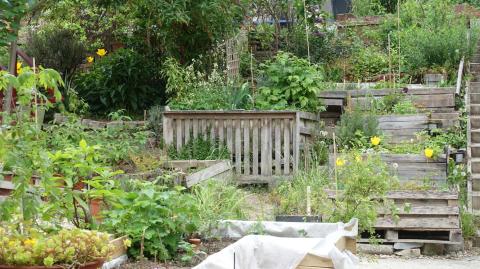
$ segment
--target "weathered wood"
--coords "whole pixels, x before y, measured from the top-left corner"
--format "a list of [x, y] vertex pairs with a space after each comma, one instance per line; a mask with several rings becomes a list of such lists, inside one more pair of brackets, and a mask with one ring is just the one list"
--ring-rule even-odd
[[236, 120], [235, 123], [235, 167], [237, 175], [242, 173], [242, 162], [241, 158], [242, 154], [242, 148], [241, 129], [241, 120]]
[[289, 119], [285, 119], [283, 127], [285, 128], [283, 129], [284, 135], [284, 148], [283, 152], [284, 160], [284, 175], [288, 175], [290, 172], [290, 133], [291, 128]]
[[406, 228], [413, 229], [411, 228], [420, 229], [427, 227], [431, 229], [458, 229], [460, 226], [459, 219], [453, 219], [446, 217], [429, 217], [423, 216], [420, 218], [408, 216], [401, 216], [396, 222], [390, 217], [378, 217], [375, 226], [378, 229], [383, 228], [387, 228], [404, 229]]
[[275, 136], [274, 140], [275, 146], [274, 148], [275, 152], [275, 173], [276, 175], [280, 175], [282, 174], [281, 163], [281, 122], [280, 120], [276, 120], [274, 125], [275, 131]]
[[187, 144], [189, 142], [190, 138], [190, 132], [191, 134], [190, 127], [190, 121], [191, 120], [188, 119], [184, 120], [185, 124], [184, 128], [185, 127], [184, 131], [185, 135], [185, 144]]
[[177, 119], [176, 122], [176, 149], [179, 150], [180, 150], [183, 145], [183, 141], [182, 126], [182, 120]]
[[227, 146], [228, 150], [232, 153], [233, 149], [233, 133], [232, 128], [233, 128], [232, 124], [233, 124], [232, 120], [227, 120], [226, 122], [227, 138], [226, 136]]
[[220, 144], [223, 145], [225, 140], [224, 135], [224, 120], [219, 119], [218, 122], [218, 139]]
[[258, 161], [259, 161], [258, 157], [260, 152], [259, 151], [259, 143], [258, 145], [259, 137], [259, 121], [256, 119], [253, 120], [252, 145], [252, 175], [258, 175], [259, 173], [259, 165]]
[[220, 162], [212, 165], [206, 168], [187, 176], [186, 179], [186, 183], [187, 187], [192, 187], [192, 186], [201, 182], [208, 179], [212, 178], [232, 169], [232, 167], [230, 163], [230, 161], [222, 161]]
[[198, 126], [199, 124], [198, 119], [193, 119], [192, 122], [192, 127], [193, 137], [195, 140], [198, 136], [199, 126]]
[[270, 123], [270, 119], [265, 119], [262, 121], [261, 136], [261, 174], [267, 176], [271, 175], [272, 168], [271, 157], [272, 152], [270, 147], [271, 145], [271, 136]]
[[[432, 206], [428, 205], [422, 206], [412, 206], [408, 209], [400, 204], [398, 207], [398, 212], [395, 212], [399, 215], [411, 214], [412, 215], [459, 215], [459, 206]], [[391, 214], [391, 210], [388, 208], [379, 208], [376, 213], [383, 215], [387, 214]]]
[[244, 169], [244, 173], [242, 174], [249, 175], [250, 175], [250, 128], [251, 130], [250, 121], [245, 119], [243, 128], [243, 132], [244, 150], [243, 148], [244, 154], [243, 159]]

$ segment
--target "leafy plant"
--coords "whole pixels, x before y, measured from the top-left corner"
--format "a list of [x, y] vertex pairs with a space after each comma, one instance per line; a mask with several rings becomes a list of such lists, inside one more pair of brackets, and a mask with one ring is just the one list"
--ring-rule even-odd
[[25, 265], [30, 266], [34, 265], [47, 266], [59, 265], [69, 267], [79, 266], [85, 263], [107, 258], [112, 249], [109, 245], [109, 238], [107, 234], [94, 231], [89, 231], [77, 229], [64, 229], [55, 232], [47, 233], [31, 225], [25, 223], [21, 223], [6, 224], [4, 222], [0, 228], [0, 264], [18, 266]]
[[346, 113], [342, 114], [341, 119], [339, 124], [336, 128], [336, 134], [338, 138], [338, 143], [340, 147], [347, 148], [370, 148], [370, 138], [379, 135], [378, 125], [378, 121], [377, 117], [371, 114], [366, 113], [359, 111], [355, 110], [353, 111], [347, 111]]
[[181, 150], [177, 150], [174, 145], [170, 146], [168, 149], [168, 155], [170, 159], [177, 160], [211, 160], [230, 159], [230, 153], [228, 149], [217, 141], [212, 141], [207, 137], [203, 137], [201, 136], [194, 139], [189, 140], [189, 142], [182, 146]]
[[317, 97], [318, 92], [322, 89], [323, 74], [318, 66], [309, 64], [307, 60], [299, 58], [289, 53], [283, 53], [281, 52], [272, 60], [262, 65], [262, 78], [257, 96], [255, 98], [256, 106], [261, 109], [272, 109], [276, 110], [289, 109], [296, 109], [314, 112], [319, 112], [325, 109]]
[[213, 229], [217, 228], [218, 221], [228, 219], [242, 219], [246, 217], [246, 210], [249, 208], [246, 202], [247, 194], [236, 186], [227, 182], [210, 180], [194, 187], [192, 193], [199, 211], [201, 214], [199, 215], [200, 225], [199, 223], [198, 233], [206, 237], [211, 237]]
[[80, 96], [87, 101], [92, 112], [97, 113], [107, 113], [116, 111], [120, 109], [125, 109], [129, 112], [142, 114], [144, 110], [155, 104], [160, 103], [165, 100], [165, 94], [160, 75], [158, 66], [150, 59], [132, 50], [126, 49], [120, 49], [97, 60], [93, 65], [89, 71], [77, 75], [75, 80], [76, 88]]
[[385, 96], [380, 99], [372, 99], [372, 107], [376, 114], [395, 114], [399, 115], [408, 114], [413, 114], [417, 113], [417, 109], [413, 103], [406, 95], [402, 94], [398, 94], [394, 93], [395, 94], [390, 94]]
[[183, 187], [176, 187], [172, 189], [165, 187], [159, 186], [154, 182], [149, 182], [130, 180], [124, 190], [116, 193], [113, 199], [111, 210], [104, 212], [105, 216], [105, 220], [103, 224], [104, 228], [116, 234], [128, 235], [132, 242], [132, 248], [129, 248], [129, 254], [134, 257], [155, 257], [161, 260], [169, 259], [175, 255], [184, 237], [189, 234], [193, 233], [196, 229], [198, 222], [198, 210], [197, 212], [195, 201], [191, 195], [183, 193]]

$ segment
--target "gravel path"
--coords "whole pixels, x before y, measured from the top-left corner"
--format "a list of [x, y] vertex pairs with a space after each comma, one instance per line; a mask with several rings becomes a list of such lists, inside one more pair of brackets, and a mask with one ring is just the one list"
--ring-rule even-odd
[[476, 269], [480, 268], [480, 256], [472, 256], [470, 257], [465, 257], [458, 259], [446, 259], [441, 257], [423, 258], [411, 258], [409, 259], [393, 257], [381, 258], [373, 260], [362, 259], [360, 264], [359, 269]]

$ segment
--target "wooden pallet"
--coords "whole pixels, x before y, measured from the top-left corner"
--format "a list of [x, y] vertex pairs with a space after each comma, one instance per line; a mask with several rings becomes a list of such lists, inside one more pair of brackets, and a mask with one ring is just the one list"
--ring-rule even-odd
[[[407, 242], [430, 243], [457, 244], [462, 241], [462, 236], [460, 222], [460, 210], [458, 204], [458, 193], [454, 191], [392, 191], [387, 194], [387, 199], [392, 200], [398, 210], [396, 216], [400, 217], [396, 221], [389, 208], [381, 208], [377, 209], [378, 217], [374, 228], [377, 238], [381, 239], [380, 242], [386, 243]], [[365, 235], [359, 242], [363, 242], [368, 241], [368, 235]], [[335, 197], [334, 192], [328, 191], [330, 198]]]

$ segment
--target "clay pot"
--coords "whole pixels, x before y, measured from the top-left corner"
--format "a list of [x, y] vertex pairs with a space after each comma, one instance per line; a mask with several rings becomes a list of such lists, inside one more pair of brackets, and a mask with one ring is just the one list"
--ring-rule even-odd
[[191, 238], [187, 240], [189, 241], [188, 242], [193, 245], [194, 245], [194, 250], [197, 251], [200, 249], [201, 241], [201, 239], [197, 238]]
[[102, 220], [101, 219], [100, 213], [102, 204], [103, 204], [103, 199], [99, 198], [95, 198], [90, 200], [90, 212], [93, 217], [98, 221]]
[[103, 263], [104, 265], [104, 261], [103, 259], [99, 259], [99, 260], [87, 263], [83, 265], [79, 266], [79, 269], [97, 269], [102, 268]]
[[13, 179], [13, 173], [7, 172], [6, 171], [3, 175], [4, 181], [9, 181], [10, 183]]

